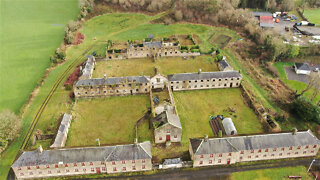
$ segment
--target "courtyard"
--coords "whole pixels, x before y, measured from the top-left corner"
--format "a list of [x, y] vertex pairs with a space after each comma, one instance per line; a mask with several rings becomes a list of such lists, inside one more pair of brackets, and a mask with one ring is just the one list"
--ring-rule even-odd
[[73, 108], [73, 118], [71, 126], [69, 130], [68, 139], [66, 145], [67, 147], [80, 146], [97, 145], [96, 139], [99, 138], [101, 145], [121, 144], [134, 142], [135, 134], [135, 123], [147, 112], [150, 105], [150, 101], [148, 95], [137, 95], [133, 96], [121, 96], [104, 98], [90, 99], [86, 99], [77, 101]]
[[203, 56], [198, 56], [194, 58], [190, 57], [185, 58], [181, 57], [171, 57], [159, 58], [154, 62], [150, 59], [145, 58], [141, 59], [110, 60], [106, 61], [98, 61], [96, 64], [95, 69], [93, 73], [93, 78], [103, 78], [105, 73], [109, 77], [135, 76], [142, 75], [152, 76], [155, 75], [155, 68], [157, 68], [160, 73], [164, 75], [172, 74], [177, 73], [198, 72], [199, 69], [202, 69], [203, 72], [210, 71], [218, 71], [218, 67], [212, 56], [205, 55]]

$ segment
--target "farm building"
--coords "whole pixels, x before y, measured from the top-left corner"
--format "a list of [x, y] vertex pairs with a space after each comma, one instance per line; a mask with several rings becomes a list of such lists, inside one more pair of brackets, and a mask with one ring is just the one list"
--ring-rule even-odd
[[265, 28], [271, 28], [269, 27], [273, 28], [274, 26], [273, 16], [272, 13], [266, 12], [253, 12], [253, 16], [257, 18], [259, 21], [259, 23], [260, 27]]
[[225, 56], [223, 56], [223, 59], [218, 62], [218, 66], [220, 71], [233, 71], [232, 65], [231, 67], [230, 65], [227, 61]]
[[85, 79], [89, 79], [93, 76], [92, 75], [96, 61], [95, 62], [95, 57], [93, 56], [89, 56], [86, 62], [84, 67], [81, 72], [82, 72], [82, 74], [79, 78], [80, 80]]
[[155, 143], [164, 143], [168, 141], [173, 142], [181, 142], [182, 128], [179, 116], [177, 115], [174, 107], [172, 106], [166, 106], [165, 110], [154, 118], [153, 120], [154, 128]]
[[265, 160], [273, 159], [294, 158], [301, 157], [316, 156], [319, 150], [320, 145], [320, 141], [314, 136], [310, 130], [305, 131], [290, 133], [284, 133], [270, 134], [246, 136], [219, 138], [190, 139], [190, 144], [189, 151], [191, 158], [193, 161], [193, 167], [216, 165], [222, 165], [233, 164], [239, 162]]
[[223, 126], [226, 133], [226, 134], [230, 136], [231, 135], [237, 135], [237, 131], [231, 118], [224, 118], [222, 121]]
[[242, 77], [239, 72], [235, 71], [229, 71], [207, 72], [203, 72], [199, 71], [198, 73], [184, 73], [178, 74], [168, 75], [169, 84], [172, 90], [175, 91], [186, 90], [205, 89], [222, 88], [239, 87], [242, 79]]
[[311, 71], [311, 69], [308, 63], [295, 63], [295, 66], [294, 64], [296, 74], [310, 75]]
[[150, 89], [149, 87], [150, 77], [146, 76], [133, 76], [129, 77], [117, 77], [89, 79], [80, 80], [74, 84], [74, 93], [76, 98], [97, 97], [109, 96], [126, 95], [140, 94], [149, 93]]
[[65, 113], [63, 116], [62, 120], [60, 125], [54, 142], [50, 147], [53, 148], [59, 148], [64, 147], [67, 139], [68, 132], [70, 125], [72, 117], [70, 114]]
[[152, 165], [151, 160], [152, 156], [151, 149], [151, 145], [149, 141], [145, 141], [147, 142], [124, 145], [110, 146], [92, 147], [74, 148], [51, 150], [44, 150], [40, 147], [36, 150], [23, 152], [21, 156], [13, 163], [12, 168], [15, 174], [18, 179], [43, 178], [50, 177], [65, 176], [85, 174], [130, 172], [135, 171], [141, 171], [152, 170]]

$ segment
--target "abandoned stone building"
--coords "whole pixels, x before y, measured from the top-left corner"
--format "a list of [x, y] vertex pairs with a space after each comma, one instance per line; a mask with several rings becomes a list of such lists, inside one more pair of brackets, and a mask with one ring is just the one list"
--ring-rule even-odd
[[155, 143], [164, 143], [168, 141], [171, 142], [181, 142], [182, 130], [182, 128], [179, 116], [177, 114], [174, 106], [166, 106], [166, 107], [163, 112], [159, 114], [153, 119], [154, 131]]
[[64, 147], [67, 139], [68, 132], [70, 125], [72, 117], [70, 114], [65, 113], [63, 116], [62, 120], [60, 125], [54, 142], [50, 147], [53, 148], [59, 148]]
[[242, 77], [238, 71], [229, 71], [207, 72], [203, 72], [199, 71], [198, 73], [187, 73], [168, 75], [169, 85], [173, 91], [187, 90], [204, 89], [222, 88], [239, 87], [242, 79]]
[[80, 80], [74, 84], [74, 93], [76, 98], [97, 97], [109, 96], [122, 95], [129, 95], [138, 94], [149, 93], [150, 89], [150, 84], [149, 86], [150, 78], [151, 77], [145, 76], [133, 76], [129, 77], [117, 77], [88, 79]]
[[320, 141], [314, 136], [310, 130], [305, 131], [290, 133], [284, 133], [270, 134], [245, 136], [218, 138], [210, 138], [205, 137], [204, 139], [190, 139], [189, 153], [193, 162], [193, 167], [216, 165], [220, 165], [233, 164], [239, 162], [275, 159], [292, 158], [312, 156], [317, 155], [320, 145]]
[[164, 76], [160, 74], [158, 74], [154, 76], [150, 79], [150, 85], [152, 89], [163, 89], [167, 87], [168, 83], [168, 79]]
[[151, 145], [149, 141], [145, 141], [147, 142], [124, 145], [95, 147], [73, 148], [50, 150], [44, 150], [40, 147], [36, 150], [23, 152], [21, 156], [13, 163], [12, 168], [15, 174], [18, 179], [36, 178], [55, 177], [60, 176], [81, 175], [79, 174], [111, 173], [128, 172], [152, 170], [152, 164], [151, 160], [152, 156], [151, 149]]
[[82, 68], [80, 69], [82, 74], [79, 78], [79, 80], [87, 79], [91, 79], [95, 64], [96, 63], [95, 58], [94, 56], [88, 56], [87, 62], [86, 60], [83, 70], [82, 67], [83, 66], [79, 66]]
[[108, 49], [106, 52], [106, 59], [109, 60], [129, 59], [134, 58], [158, 57], [182, 56], [196, 56], [200, 55], [200, 52], [182, 51], [180, 49], [180, 44], [176, 42], [151, 41], [153, 42], [144, 42], [141, 44], [134, 44], [130, 43], [126, 49], [118, 49], [120, 50]]

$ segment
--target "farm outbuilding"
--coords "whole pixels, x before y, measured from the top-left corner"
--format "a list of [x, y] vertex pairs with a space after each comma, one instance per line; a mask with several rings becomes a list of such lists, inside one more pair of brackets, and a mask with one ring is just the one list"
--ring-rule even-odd
[[237, 135], [237, 131], [235, 127], [231, 118], [224, 118], [222, 122], [224, 128], [227, 135]]

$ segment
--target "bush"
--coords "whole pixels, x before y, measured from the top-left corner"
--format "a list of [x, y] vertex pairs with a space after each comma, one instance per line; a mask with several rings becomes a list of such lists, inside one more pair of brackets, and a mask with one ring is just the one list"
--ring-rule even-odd
[[223, 58], [223, 56], [219, 54], [217, 55], [216, 56], [216, 61], [221, 61]]
[[65, 90], [72, 90], [72, 85], [70, 84], [66, 84], [65, 86]]
[[188, 50], [188, 47], [186, 46], [180, 46], [180, 50]]
[[320, 107], [315, 105], [309, 100], [306, 98], [302, 96], [300, 96], [292, 102], [291, 107], [291, 111], [303, 120], [306, 121], [313, 121], [319, 124], [320, 124]]

